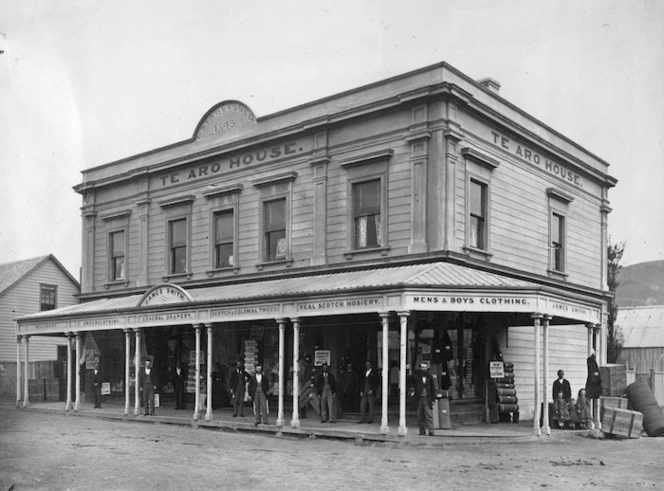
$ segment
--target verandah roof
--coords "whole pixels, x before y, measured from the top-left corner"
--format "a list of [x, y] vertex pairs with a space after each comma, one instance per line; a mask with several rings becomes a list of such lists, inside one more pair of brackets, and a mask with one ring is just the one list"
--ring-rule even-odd
[[[334, 294], [375, 289], [387, 290], [392, 288], [423, 287], [453, 289], [495, 289], [499, 291], [538, 289], [541, 285], [455, 264], [439, 262], [435, 263], [398, 266], [275, 279], [224, 285], [187, 290], [195, 303], [222, 302], [242, 302], [260, 299], [274, 299], [282, 297]], [[128, 296], [103, 299], [24, 316], [21, 320], [75, 316], [121, 311], [136, 308], [143, 295], [137, 294]]]

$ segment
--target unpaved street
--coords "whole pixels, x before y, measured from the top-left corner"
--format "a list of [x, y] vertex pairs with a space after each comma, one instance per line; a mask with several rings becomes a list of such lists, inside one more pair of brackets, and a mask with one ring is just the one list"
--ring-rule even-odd
[[[597, 440], [572, 434], [541, 442], [499, 441], [438, 446], [372, 445], [320, 439], [295, 439], [158, 424], [112, 421], [0, 408], [0, 489], [88, 490], [97, 489], [123, 490], [168, 489], [346, 489], [469, 489], [515, 490], [524, 489], [664, 489], [664, 438], [643, 438], [639, 440]], [[434, 437], [439, 444], [445, 437]]]

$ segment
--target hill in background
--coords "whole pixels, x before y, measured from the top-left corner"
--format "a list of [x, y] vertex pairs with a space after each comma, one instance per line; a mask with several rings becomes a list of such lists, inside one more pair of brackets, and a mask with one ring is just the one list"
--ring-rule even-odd
[[619, 284], [616, 291], [616, 302], [618, 306], [623, 308], [630, 307], [652, 305], [664, 305], [664, 260], [660, 260], [634, 264], [622, 267], [617, 279]]

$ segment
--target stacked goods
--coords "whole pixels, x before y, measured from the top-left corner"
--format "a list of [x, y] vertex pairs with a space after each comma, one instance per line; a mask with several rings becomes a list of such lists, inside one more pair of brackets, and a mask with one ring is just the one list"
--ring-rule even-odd
[[641, 433], [644, 416], [641, 412], [617, 408], [606, 408], [602, 420], [602, 430], [607, 433], [627, 438], [639, 438]]
[[628, 409], [628, 399], [621, 397], [613, 397], [601, 396], [599, 399], [599, 404], [600, 420], [603, 420], [605, 412], [605, 410], [616, 408], [621, 409]]
[[505, 377], [496, 379], [496, 384], [497, 410], [499, 414], [500, 421], [504, 421], [518, 423], [519, 419], [519, 412], [518, 399], [516, 392], [514, 381], [514, 364], [510, 362], [505, 362], [504, 367]]
[[624, 393], [626, 385], [626, 365], [610, 364], [600, 367], [602, 394], [615, 397], [620, 396]]
[[664, 436], [664, 413], [658, 404], [648, 384], [640, 382], [636, 382], [629, 385], [626, 389], [627, 396], [630, 408], [643, 414], [643, 427], [649, 437], [659, 437]]

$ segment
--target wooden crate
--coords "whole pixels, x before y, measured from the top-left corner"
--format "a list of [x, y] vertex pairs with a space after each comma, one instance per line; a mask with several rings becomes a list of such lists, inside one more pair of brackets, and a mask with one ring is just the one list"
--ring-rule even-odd
[[60, 400], [60, 392], [61, 379], [52, 378], [50, 379], [45, 379], [45, 400], [51, 402]]
[[615, 408], [606, 408], [602, 422], [602, 430], [606, 433], [626, 438], [640, 438], [643, 421], [643, 414], [639, 412], [625, 409]]
[[628, 398], [618, 397], [601, 396], [599, 399], [599, 410], [600, 420], [603, 420], [605, 411], [605, 409], [619, 408], [620, 409], [628, 409]]
[[609, 364], [600, 367], [602, 394], [606, 396], [618, 397], [624, 394], [627, 385], [626, 378], [626, 365]]
[[45, 393], [45, 386], [44, 379], [38, 378], [40, 379], [28, 379], [28, 388], [29, 400], [37, 402], [38, 401], [44, 401]]

